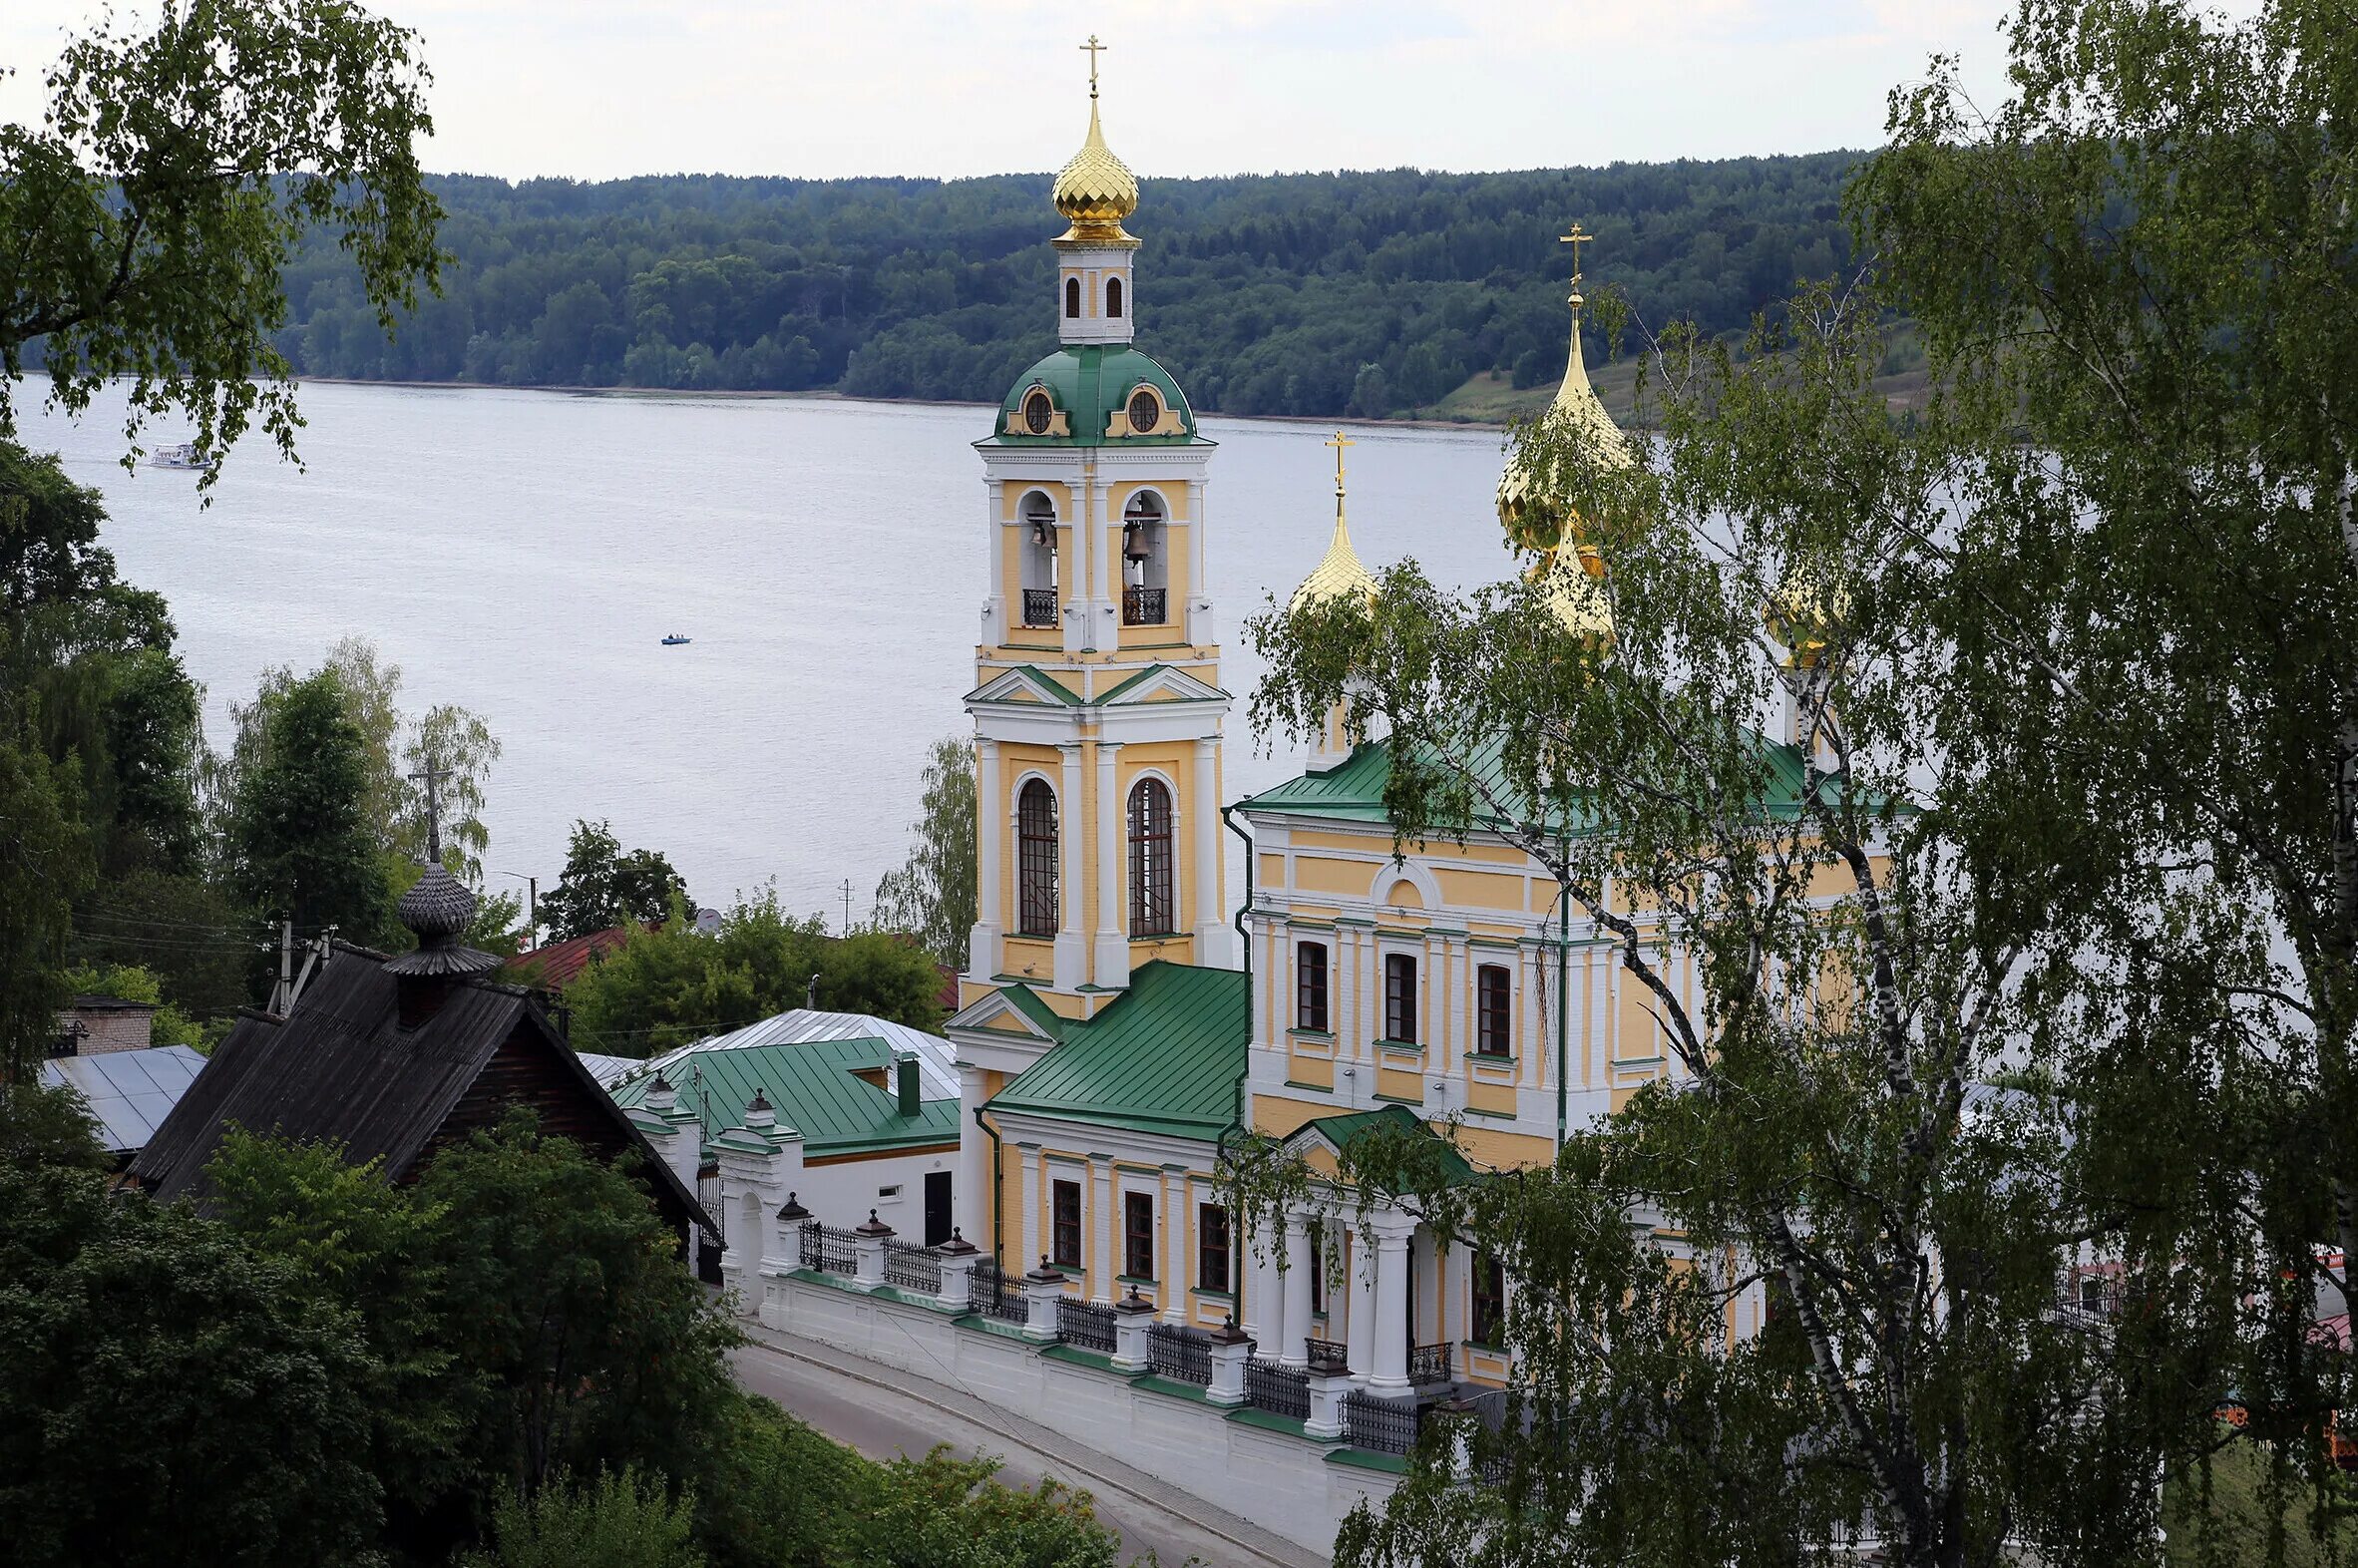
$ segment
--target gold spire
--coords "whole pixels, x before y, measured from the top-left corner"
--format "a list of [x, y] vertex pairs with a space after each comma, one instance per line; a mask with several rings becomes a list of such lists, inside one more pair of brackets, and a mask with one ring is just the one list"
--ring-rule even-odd
[[1289, 603], [1289, 610], [1298, 610], [1308, 605], [1359, 597], [1373, 600], [1377, 590], [1377, 583], [1357, 555], [1348, 532], [1345, 502], [1345, 450], [1356, 443], [1340, 430], [1325, 444], [1337, 450], [1336, 487], [1336, 517], [1333, 537], [1324, 559], [1296, 590]]
[[1083, 146], [1058, 174], [1052, 189], [1052, 203], [1070, 225], [1060, 241], [1132, 246], [1138, 242], [1123, 230], [1121, 221], [1137, 209], [1138, 186], [1130, 170], [1110, 151], [1103, 138], [1098, 113], [1097, 54], [1106, 49], [1093, 33], [1080, 48], [1090, 55], [1090, 119]]
[[1849, 593], [1838, 582], [1828, 587], [1819, 573], [1805, 567], [1796, 570], [1782, 587], [1770, 595], [1764, 608], [1764, 624], [1788, 650], [1785, 662], [1788, 668], [1815, 668], [1851, 607]]
[[[1586, 449], [1597, 465], [1616, 469], [1630, 467], [1634, 460], [1623, 436], [1605, 410], [1587, 375], [1581, 337], [1582, 273], [1579, 269], [1579, 248], [1595, 238], [1575, 221], [1559, 241], [1573, 246], [1574, 268], [1568, 300], [1572, 315], [1566, 373], [1548, 410], [1540, 417], [1541, 432], [1550, 442], [1565, 442]], [[1503, 471], [1496, 492], [1497, 511], [1504, 530], [1519, 545], [1550, 558], [1568, 539], [1577, 544], [1582, 536], [1581, 520], [1572, 499], [1530, 473], [1527, 464], [1518, 458]]]

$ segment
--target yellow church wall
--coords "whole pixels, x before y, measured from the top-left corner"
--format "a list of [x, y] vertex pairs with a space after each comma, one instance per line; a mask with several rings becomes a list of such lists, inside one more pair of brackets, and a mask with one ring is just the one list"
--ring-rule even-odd
[[1511, 1116], [1516, 1112], [1516, 1091], [1511, 1080], [1495, 1081], [1484, 1078], [1476, 1071], [1467, 1078], [1464, 1085], [1466, 1108], [1470, 1111], [1492, 1115]]
[[1499, 1169], [1516, 1169], [1548, 1163], [1554, 1156], [1552, 1136], [1511, 1132], [1468, 1124], [1460, 1124], [1453, 1130], [1457, 1146], [1476, 1166]]
[[1287, 1072], [1288, 1081], [1295, 1086], [1332, 1091], [1335, 1084], [1335, 1062], [1331, 1052], [1331, 1045], [1314, 1049], [1308, 1042], [1296, 1038], [1290, 1042]]
[[1338, 1108], [1329, 1101], [1305, 1101], [1287, 1097], [1257, 1092], [1252, 1095], [1253, 1130], [1272, 1137], [1284, 1138], [1311, 1120], [1336, 1113]]
[[1297, 855], [1295, 863], [1294, 891], [1364, 897], [1369, 885], [1372, 868], [1365, 863], [1344, 862]]
[[1045, 983], [1054, 976], [1052, 940], [1008, 935], [1003, 938], [1003, 973], [1029, 980]]
[[1422, 1104], [1424, 1083], [1422, 1072], [1416, 1067], [1397, 1068], [1379, 1063], [1377, 1067], [1376, 1092], [1379, 1098], [1412, 1104]]
[[1069, 522], [1073, 514], [1073, 498], [1069, 484], [1052, 481], [1003, 481], [998, 486], [1001, 501], [1000, 514], [1002, 522], [1013, 522], [1020, 517], [1021, 497], [1034, 491], [1045, 493], [1055, 506], [1060, 521]]
[[1521, 877], [1489, 872], [1468, 872], [1440, 866], [1433, 873], [1444, 902], [1453, 911], [1479, 909], [1521, 911], [1524, 906], [1524, 881]]

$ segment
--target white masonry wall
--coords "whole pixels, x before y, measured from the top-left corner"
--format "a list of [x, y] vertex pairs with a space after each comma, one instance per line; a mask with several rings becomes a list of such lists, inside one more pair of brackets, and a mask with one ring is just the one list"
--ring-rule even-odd
[[1328, 1461], [1334, 1447], [1230, 1418], [1228, 1410], [1188, 1398], [1139, 1390], [1124, 1375], [1041, 1354], [1040, 1347], [985, 1330], [960, 1326], [945, 1312], [789, 1276], [764, 1278], [757, 1316], [764, 1325], [867, 1361], [955, 1386], [1072, 1438], [1318, 1553], [1331, 1556], [1336, 1529], [1363, 1498], [1379, 1507], [1397, 1483], [1396, 1474]]

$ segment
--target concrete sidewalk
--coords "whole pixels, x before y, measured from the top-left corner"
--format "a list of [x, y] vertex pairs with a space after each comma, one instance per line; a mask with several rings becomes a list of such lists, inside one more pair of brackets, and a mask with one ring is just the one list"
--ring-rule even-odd
[[1002, 1459], [1007, 1480], [1029, 1487], [1045, 1474], [1091, 1492], [1101, 1520], [1121, 1532], [1126, 1557], [1153, 1552], [1163, 1568], [1190, 1561], [1257, 1568], [1322, 1568], [1327, 1560], [1106, 1454], [1088, 1449], [1037, 1423], [1012, 1414], [951, 1383], [921, 1377], [739, 1320], [750, 1344], [731, 1355], [739, 1382], [749, 1390], [772, 1398], [815, 1428], [873, 1458], [924, 1454], [937, 1444]]

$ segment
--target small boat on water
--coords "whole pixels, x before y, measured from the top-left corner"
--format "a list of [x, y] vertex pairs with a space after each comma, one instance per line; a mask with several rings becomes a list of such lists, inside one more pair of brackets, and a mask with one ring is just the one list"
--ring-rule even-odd
[[662, 645], [669, 646], [688, 644], [692, 640], [688, 635], [668, 634], [661, 639]]
[[185, 442], [160, 448], [149, 459], [150, 466], [182, 471], [209, 472], [217, 466], [217, 460], [201, 452], [195, 442]]

